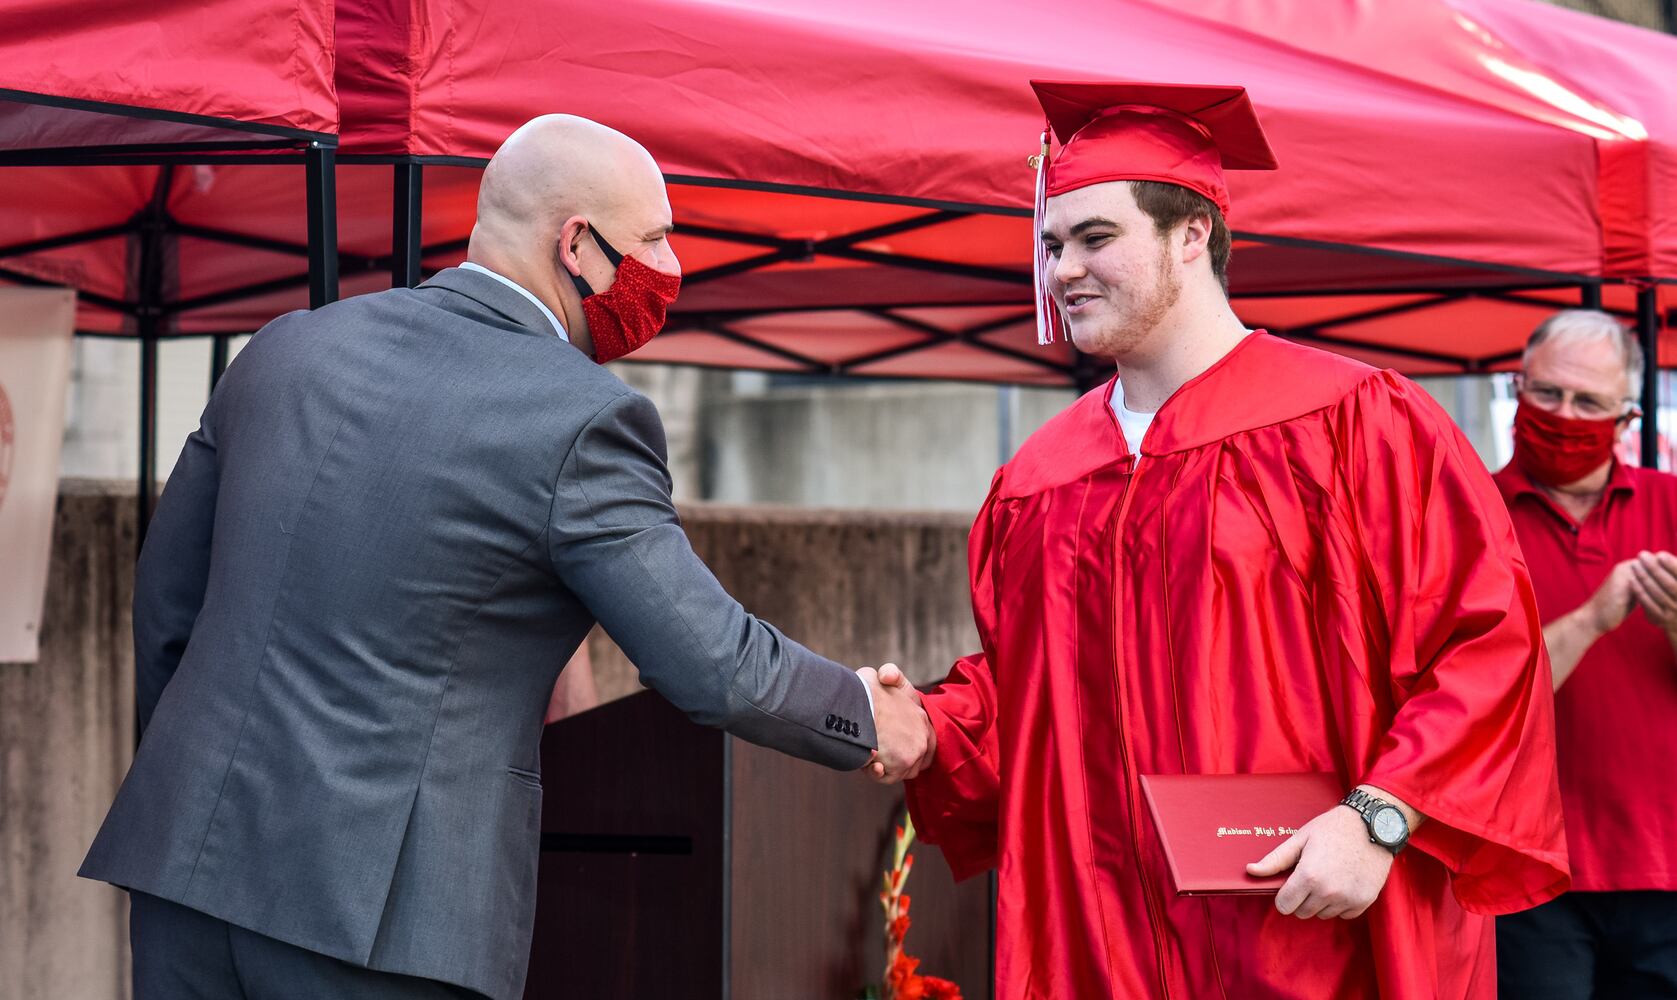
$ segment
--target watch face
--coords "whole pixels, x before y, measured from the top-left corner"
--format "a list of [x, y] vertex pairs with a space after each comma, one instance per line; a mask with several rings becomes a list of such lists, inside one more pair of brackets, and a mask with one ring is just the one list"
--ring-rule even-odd
[[1407, 832], [1407, 825], [1400, 811], [1394, 807], [1385, 807], [1377, 811], [1372, 820], [1372, 831], [1376, 839], [1388, 846], [1398, 844], [1405, 839]]

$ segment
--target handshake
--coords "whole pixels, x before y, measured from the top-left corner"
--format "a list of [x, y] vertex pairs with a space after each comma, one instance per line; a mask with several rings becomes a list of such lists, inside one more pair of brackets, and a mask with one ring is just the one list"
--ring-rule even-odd
[[857, 672], [871, 692], [878, 749], [865, 767], [869, 775], [880, 784], [893, 784], [916, 776], [931, 763], [936, 749], [936, 736], [919, 694], [897, 665], [888, 663], [878, 669], [862, 668]]

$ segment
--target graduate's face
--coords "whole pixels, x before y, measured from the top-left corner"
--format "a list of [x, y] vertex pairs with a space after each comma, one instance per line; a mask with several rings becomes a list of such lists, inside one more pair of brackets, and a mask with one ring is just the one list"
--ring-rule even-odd
[[1047, 200], [1042, 238], [1050, 255], [1052, 295], [1066, 317], [1070, 339], [1084, 354], [1121, 359], [1143, 345], [1179, 300], [1183, 289], [1180, 263], [1171, 251], [1172, 242], [1158, 234], [1152, 220], [1137, 206], [1128, 182], [1120, 181], [1086, 186]]

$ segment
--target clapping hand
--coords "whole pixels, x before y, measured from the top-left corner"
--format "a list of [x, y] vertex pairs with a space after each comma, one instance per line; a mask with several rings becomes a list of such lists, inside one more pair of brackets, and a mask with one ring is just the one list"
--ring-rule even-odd
[[866, 769], [874, 780], [882, 784], [891, 784], [916, 776], [930, 763], [936, 749], [936, 737], [929, 718], [921, 704], [920, 695], [895, 664], [887, 663], [877, 671], [872, 668], [863, 668], [858, 671], [873, 693], [874, 722], [878, 748]]
[[1636, 559], [1627, 561], [1631, 571], [1630, 590], [1648, 618], [1677, 641], [1677, 556], [1669, 552], [1657, 552], [1642, 551]]

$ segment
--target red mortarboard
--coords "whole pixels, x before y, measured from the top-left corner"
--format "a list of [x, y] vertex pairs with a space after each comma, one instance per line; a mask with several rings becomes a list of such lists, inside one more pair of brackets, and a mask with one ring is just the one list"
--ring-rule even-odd
[[[1275, 169], [1277, 164], [1244, 87], [1226, 86], [1032, 81], [1032, 86], [1046, 114], [1049, 128], [1043, 133], [1043, 158], [1038, 163], [1036, 224], [1041, 232], [1045, 199], [1096, 183], [1123, 180], [1149, 180], [1175, 184], [1206, 196], [1228, 217], [1231, 208], [1223, 171], [1230, 169]], [[1048, 294], [1046, 252], [1037, 238], [1039, 343], [1052, 343], [1054, 330], [1062, 321]], [[1047, 157], [1049, 129], [1063, 146], [1051, 163]]]

